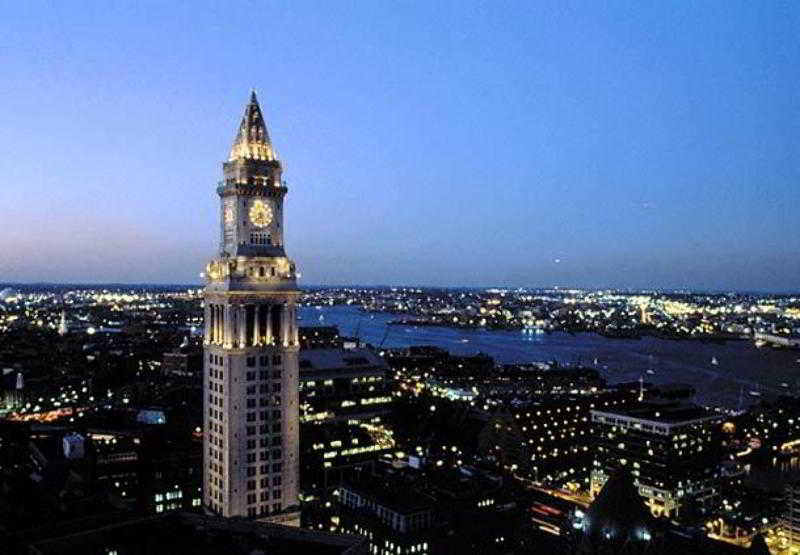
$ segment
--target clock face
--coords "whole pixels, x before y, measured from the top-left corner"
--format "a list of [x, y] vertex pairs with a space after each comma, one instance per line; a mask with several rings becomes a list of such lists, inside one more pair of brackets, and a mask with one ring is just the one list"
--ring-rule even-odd
[[228, 205], [226, 205], [224, 211], [224, 221], [226, 225], [231, 225], [234, 221], [234, 214], [232, 206]]
[[250, 221], [255, 227], [262, 228], [269, 225], [273, 218], [272, 209], [261, 200], [255, 200], [250, 204], [249, 215]]

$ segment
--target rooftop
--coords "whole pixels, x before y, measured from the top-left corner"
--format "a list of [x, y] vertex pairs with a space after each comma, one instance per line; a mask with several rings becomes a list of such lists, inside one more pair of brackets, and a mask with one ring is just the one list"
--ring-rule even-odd
[[166, 515], [129, 520], [103, 527], [30, 544], [29, 552], [33, 555], [80, 555], [105, 554], [114, 551], [122, 554], [151, 555], [185, 553], [196, 555], [215, 555], [222, 553], [229, 555], [293, 555], [299, 553], [312, 553], [316, 555], [350, 555], [366, 553], [366, 541], [358, 536], [337, 535], [272, 524], [240, 519], [229, 519], [185, 513], [173, 513]]
[[635, 404], [613, 409], [599, 410], [593, 411], [593, 414], [613, 415], [644, 420], [656, 423], [671, 425], [686, 424], [701, 420], [721, 418], [719, 414], [703, 407], [684, 401], [675, 401], [659, 399], [654, 399]]
[[366, 472], [362, 472], [357, 475], [351, 476], [344, 481], [342, 487], [359, 494], [363, 497], [369, 498], [377, 504], [399, 513], [406, 514], [432, 509], [436, 502], [434, 498], [415, 489], [414, 484], [400, 476], [379, 476], [370, 474]]
[[299, 366], [302, 372], [318, 370], [345, 370], [371, 368], [378, 367], [382, 369], [389, 369], [384, 360], [373, 352], [367, 349], [355, 348], [357, 349], [312, 349], [301, 351], [299, 355]]

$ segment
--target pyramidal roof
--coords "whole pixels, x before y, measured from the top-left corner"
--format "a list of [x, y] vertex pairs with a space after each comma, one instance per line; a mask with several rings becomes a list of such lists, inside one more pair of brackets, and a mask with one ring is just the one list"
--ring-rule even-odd
[[587, 512], [587, 527], [586, 531], [588, 536], [598, 536], [619, 541], [634, 539], [643, 539], [645, 532], [651, 533], [653, 529], [654, 518], [639, 493], [634, 483], [632, 475], [627, 470], [621, 469], [614, 473], [607, 481]]
[[250, 100], [246, 107], [229, 155], [229, 161], [240, 160], [277, 160], [277, 155], [272, 147], [264, 118], [256, 96], [255, 89], [251, 93]]
[[754, 537], [748, 550], [748, 553], [752, 554], [763, 555], [769, 555], [770, 551], [762, 534], [756, 534]]

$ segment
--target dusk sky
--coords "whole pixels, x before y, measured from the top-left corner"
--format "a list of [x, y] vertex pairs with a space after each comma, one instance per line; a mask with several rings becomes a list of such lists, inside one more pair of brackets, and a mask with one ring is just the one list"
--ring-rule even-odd
[[598, 286], [800, 291], [800, 2], [468, 2], [13, 2], [5, 5], [0, 23], [0, 217], [0, 281], [200, 283], [199, 274], [218, 248], [218, 198], [214, 190], [251, 89], [256, 88], [289, 188], [286, 204], [286, 248], [303, 273], [302, 284], [404, 284], [466, 286]]

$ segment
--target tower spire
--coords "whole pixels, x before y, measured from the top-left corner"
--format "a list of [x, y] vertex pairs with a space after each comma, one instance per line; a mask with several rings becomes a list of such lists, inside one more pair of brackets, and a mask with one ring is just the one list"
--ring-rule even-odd
[[272, 161], [278, 159], [272, 147], [264, 118], [254, 89], [252, 89], [249, 102], [246, 107], [229, 155], [229, 161], [246, 159], [265, 160]]

